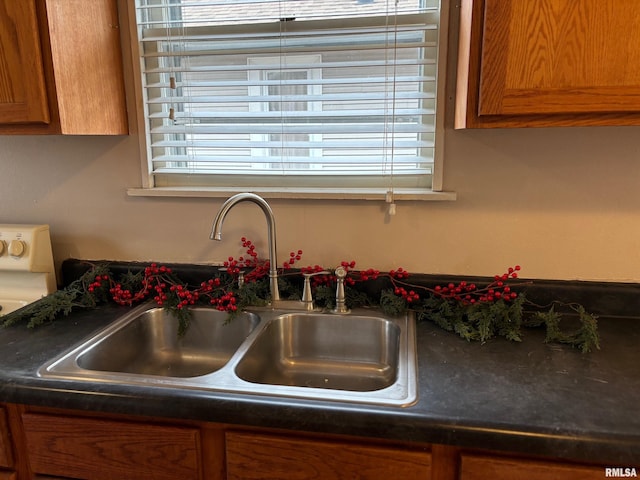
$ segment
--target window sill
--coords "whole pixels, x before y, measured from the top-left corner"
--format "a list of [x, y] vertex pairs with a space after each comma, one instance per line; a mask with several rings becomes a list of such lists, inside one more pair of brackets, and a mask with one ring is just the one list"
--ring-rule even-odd
[[[188, 197], [201, 198], [216, 197], [225, 198], [240, 192], [250, 192], [258, 194], [265, 198], [274, 199], [351, 200], [386, 200], [387, 189], [376, 188], [357, 188], [353, 189], [329, 188], [316, 189], [312, 188], [293, 188], [245, 187], [241, 188], [233, 187], [200, 188], [194, 187], [156, 187], [154, 188], [131, 188], [127, 189], [127, 195], [139, 197]], [[443, 191], [436, 191], [421, 189], [395, 188], [393, 194], [394, 201], [406, 200], [411, 201], [453, 201], [457, 199], [457, 192]]]

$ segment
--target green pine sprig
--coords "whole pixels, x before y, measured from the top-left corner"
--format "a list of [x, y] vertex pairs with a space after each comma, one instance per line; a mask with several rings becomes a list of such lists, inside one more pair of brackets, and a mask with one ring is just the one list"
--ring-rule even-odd
[[37, 301], [2, 317], [2, 325], [5, 327], [26, 321], [28, 329], [51, 322], [60, 316], [68, 316], [74, 309], [94, 308], [107, 298], [104, 289], [99, 289], [95, 291], [90, 291], [90, 286], [97, 275], [111, 275], [107, 264], [99, 264], [94, 266], [79, 278], [71, 283], [65, 288], [48, 295]]
[[584, 353], [588, 353], [596, 349], [600, 349], [597, 320], [597, 316], [586, 311], [582, 305], [574, 304], [570, 304], [564, 305], [574, 311], [577, 315], [580, 326], [568, 332], [563, 331], [561, 327], [563, 316], [555, 310], [555, 307], [563, 305], [558, 302], [554, 302], [547, 311], [536, 311], [525, 321], [526, 325], [531, 327], [546, 326], [546, 335], [545, 342], [550, 343], [558, 343], [567, 344], [579, 349]]
[[[430, 321], [446, 331], [452, 332], [469, 341], [485, 342], [495, 337], [501, 337], [511, 341], [520, 342], [524, 336], [523, 327], [536, 328], [546, 328], [545, 342], [566, 344], [587, 353], [600, 348], [597, 326], [597, 316], [589, 313], [581, 305], [573, 304], [565, 305], [578, 314], [580, 326], [568, 333], [561, 328], [563, 315], [556, 311], [552, 305], [548, 311], [534, 310], [540, 307], [528, 301], [524, 293], [520, 293], [514, 300], [506, 301], [502, 299], [494, 302], [482, 302], [471, 304], [433, 295], [428, 296], [417, 303], [408, 304], [390, 290], [386, 290], [381, 294], [380, 305], [383, 312], [389, 315], [398, 315], [410, 310], [415, 312], [418, 321]], [[556, 306], [562, 305], [557, 301]]]

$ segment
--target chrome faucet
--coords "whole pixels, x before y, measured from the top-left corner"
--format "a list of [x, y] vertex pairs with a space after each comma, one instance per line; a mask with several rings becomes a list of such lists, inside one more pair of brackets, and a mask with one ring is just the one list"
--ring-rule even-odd
[[261, 197], [252, 193], [240, 193], [231, 197], [224, 202], [214, 220], [210, 237], [210, 239], [220, 241], [222, 237], [222, 225], [226, 216], [230, 209], [240, 202], [247, 201], [257, 204], [262, 210], [266, 217], [268, 232], [269, 267], [270, 290], [272, 305], [280, 301], [280, 297], [278, 285], [276, 243], [276, 235], [275, 220], [273, 212], [268, 203]]

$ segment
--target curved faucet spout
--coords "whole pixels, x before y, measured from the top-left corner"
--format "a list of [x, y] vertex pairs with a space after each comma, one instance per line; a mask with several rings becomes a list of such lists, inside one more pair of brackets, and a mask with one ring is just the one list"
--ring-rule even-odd
[[225, 218], [230, 209], [240, 202], [247, 201], [254, 203], [260, 207], [265, 215], [267, 223], [268, 232], [269, 264], [270, 291], [273, 302], [278, 302], [280, 298], [278, 286], [277, 268], [276, 239], [275, 218], [272, 210], [268, 203], [261, 197], [252, 193], [240, 193], [231, 197], [224, 202], [214, 220], [210, 237], [210, 239], [220, 241], [222, 237], [222, 226]]

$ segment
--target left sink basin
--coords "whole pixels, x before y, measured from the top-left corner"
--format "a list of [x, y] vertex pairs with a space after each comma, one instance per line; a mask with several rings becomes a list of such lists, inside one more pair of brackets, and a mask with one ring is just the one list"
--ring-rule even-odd
[[227, 363], [245, 339], [258, 325], [260, 318], [253, 313], [241, 312], [230, 322], [227, 313], [208, 308], [192, 308], [192, 317], [186, 333], [182, 338], [178, 334], [178, 323], [174, 317], [162, 308], [147, 307], [133, 311], [66, 355], [61, 359], [46, 367], [48, 371], [67, 370], [77, 368], [81, 371], [114, 372], [126, 374], [172, 377], [197, 377], [217, 371]]

